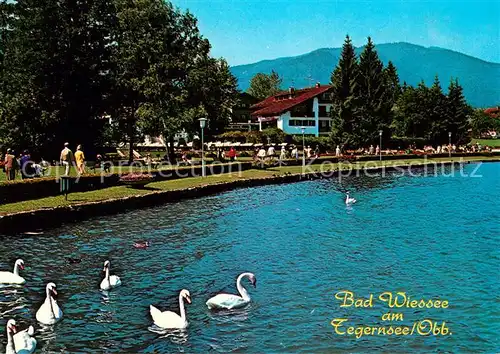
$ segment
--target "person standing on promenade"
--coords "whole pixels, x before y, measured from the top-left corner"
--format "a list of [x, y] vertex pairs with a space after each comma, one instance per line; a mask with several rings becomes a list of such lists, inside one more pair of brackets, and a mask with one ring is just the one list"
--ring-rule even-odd
[[64, 145], [64, 149], [61, 152], [60, 156], [60, 160], [61, 164], [65, 167], [65, 176], [69, 176], [71, 166], [74, 160], [74, 157], [72, 151], [68, 148], [69, 144], [67, 141]]
[[231, 162], [233, 162], [235, 160], [236, 156], [236, 151], [234, 147], [231, 147], [228, 153], [228, 156]]
[[28, 151], [29, 150], [24, 150], [24, 151], [20, 159], [20, 165], [21, 175], [22, 179], [26, 179], [32, 177], [33, 173], [32, 168], [31, 157]]
[[297, 146], [294, 145], [292, 151], [292, 157], [296, 158], [294, 159], [297, 160], [299, 159], [299, 155]]
[[78, 174], [81, 175], [85, 173], [85, 158], [84, 154], [82, 150], [82, 146], [81, 145], [77, 145], [77, 150], [74, 155], [76, 163], [77, 169]]
[[4, 162], [4, 166], [7, 180], [9, 181], [15, 179], [15, 157], [12, 153], [12, 149], [7, 149], [7, 152], [5, 156]]
[[275, 155], [275, 149], [273, 145], [270, 145], [267, 152], [267, 157], [268, 155], [269, 160], [273, 160]]
[[286, 151], [284, 146], [282, 146], [281, 149], [280, 156], [280, 160], [285, 160], [286, 158]]
[[336, 157], [340, 157], [341, 153], [339, 145], [337, 145], [336, 150], [336, 154], [335, 152]]

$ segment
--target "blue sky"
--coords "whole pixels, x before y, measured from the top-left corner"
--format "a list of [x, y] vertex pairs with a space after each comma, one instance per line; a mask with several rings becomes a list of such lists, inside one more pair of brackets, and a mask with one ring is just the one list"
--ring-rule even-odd
[[172, 0], [173, 4], [184, 10], [189, 9], [198, 19], [201, 32], [212, 43], [212, 56], [225, 57], [231, 65], [251, 63], [262, 60], [303, 54], [319, 48], [328, 47], [340, 47], [347, 33], [352, 37], [355, 46], [365, 45], [366, 37], [370, 35], [375, 43], [408, 42], [425, 46], [437, 46], [457, 51], [489, 61], [500, 63], [500, 1], [486, 0], [481, 1], [381, 0], [369, 1], [345, 0]]

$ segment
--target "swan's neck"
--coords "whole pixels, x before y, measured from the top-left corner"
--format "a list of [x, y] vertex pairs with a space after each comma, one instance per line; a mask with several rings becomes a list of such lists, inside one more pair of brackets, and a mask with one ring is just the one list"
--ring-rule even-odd
[[186, 315], [184, 301], [183, 297], [180, 294], [179, 296], [179, 300], [180, 316], [183, 321], [186, 321]]
[[108, 282], [110, 282], [110, 272], [109, 267], [106, 268], [105, 279], [107, 279]]
[[250, 297], [246, 289], [242, 286], [241, 282], [244, 277], [249, 275], [248, 273], [244, 273], [240, 275], [237, 280], [237, 289], [241, 296], [244, 300], [250, 300]]
[[52, 298], [49, 290], [47, 290], [46, 302], [47, 301], [49, 303], [50, 307], [51, 314], [55, 317], [55, 315], [53, 307], [53, 300]]
[[18, 264], [15, 264], [14, 266], [13, 273], [14, 275], [19, 276], [19, 271]]
[[13, 333], [8, 330], [7, 331], [7, 336], [8, 340], [6, 349], [6, 353], [16, 353], [15, 348], [13, 341]]

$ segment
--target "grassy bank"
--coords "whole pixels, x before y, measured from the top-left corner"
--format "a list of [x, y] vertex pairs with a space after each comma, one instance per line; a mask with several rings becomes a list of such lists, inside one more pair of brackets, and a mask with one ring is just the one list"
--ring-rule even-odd
[[471, 143], [473, 144], [478, 143], [483, 146], [488, 146], [494, 148], [500, 148], [500, 139], [472, 139]]
[[[245, 179], [253, 179], [278, 176], [288, 174], [298, 174], [302, 173], [302, 166], [283, 166], [260, 170], [254, 169], [235, 173], [209, 176], [205, 178], [197, 177], [185, 178], [176, 180], [156, 182], [150, 184], [144, 189], [135, 189], [124, 186], [120, 186], [86, 192], [69, 194], [67, 202], [63, 196], [50, 197], [39, 199], [6, 204], [0, 206], [0, 215], [4, 215], [19, 212], [73, 205], [92, 202], [97, 202], [105, 200], [130, 197], [163, 191], [178, 190], [206, 185], [222, 183]], [[389, 167], [415, 165], [424, 163], [449, 162], [450, 160], [446, 158], [439, 158], [437, 159], [418, 159], [404, 160], [359, 162], [354, 164], [328, 164], [308, 166], [306, 172], [319, 172], [326, 173], [342, 169], [362, 169], [383, 166]], [[473, 161], [484, 160], [499, 161], [500, 158], [470, 157], [462, 161]]]

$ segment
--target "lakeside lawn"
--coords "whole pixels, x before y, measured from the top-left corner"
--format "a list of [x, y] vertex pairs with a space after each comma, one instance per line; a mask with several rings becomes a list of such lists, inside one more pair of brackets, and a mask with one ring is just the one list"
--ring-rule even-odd
[[[302, 166], [284, 166], [280, 167], [275, 167], [264, 170], [253, 169], [236, 173], [208, 176], [204, 179], [200, 177], [192, 177], [174, 180], [155, 182], [151, 183], [144, 189], [135, 189], [124, 186], [117, 186], [99, 190], [69, 194], [67, 202], [63, 196], [56, 196], [5, 204], [0, 206], [0, 215], [26, 211], [72, 205], [83, 203], [96, 202], [111, 199], [128, 197], [163, 191], [175, 190], [227, 182], [245, 179], [253, 179], [277, 176], [287, 174], [298, 174], [302, 173]], [[371, 168], [379, 166], [403, 166], [421, 164], [426, 162], [430, 164], [437, 162], [449, 162], [450, 158], [438, 158], [434, 159], [407, 159], [387, 161], [377, 161], [359, 162], [352, 164], [336, 164], [314, 165], [309, 166], [307, 172], [322, 172], [326, 173], [338, 170], [351, 168], [356, 169]], [[483, 160], [500, 161], [499, 157], [471, 157], [462, 159], [465, 161], [474, 161]], [[454, 161], [460, 161], [460, 158], [455, 158]]]
[[472, 139], [471, 143], [473, 144], [478, 143], [482, 145], [483, 146], [489, 146], [495, 148], [500, 148], [500, 139]]

